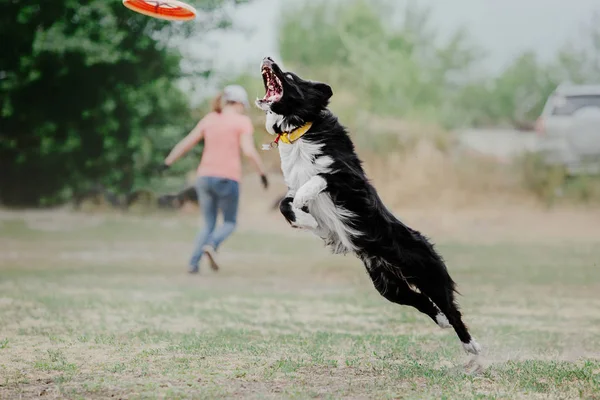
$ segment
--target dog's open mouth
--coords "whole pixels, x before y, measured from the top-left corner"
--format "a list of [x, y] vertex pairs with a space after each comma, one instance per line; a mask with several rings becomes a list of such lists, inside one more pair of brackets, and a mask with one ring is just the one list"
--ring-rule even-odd
[[269, 63], [263, 63], [261, 70], [262, 75], [266, 93], [262, 100], [262, 101], [272, 103], [280, 100], [283, 95], [283, 87], [281, 82], [274, 71]]

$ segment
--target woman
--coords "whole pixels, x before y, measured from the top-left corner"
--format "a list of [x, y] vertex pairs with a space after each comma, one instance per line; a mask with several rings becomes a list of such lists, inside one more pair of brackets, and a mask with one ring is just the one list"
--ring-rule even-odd
[[[262, 183], [266, 190], [268, 183], [262, 161], [254, 145], [253, 136], [253, 128], [250, 118], [244, 113], [249, 106], [247, 93], [240, 85], [229, 85], [213, 100], [212, 111], [203, 118], [188, 135], [175, 146], [164, 162], [166, 169], [200, 141], [204, 139], [204, 147], [201, 160], [197, 172], [196, 188], [200, 205], [204, 216], [204, 227], [199, 233], [196, 239], [196, 246], [189, 263], [189, 273], [197, 273], [202, 255], [206, 254], [213, 270], [218, 270], [219, 266], [216, 259], [216, 251], [226, 238], [233, 234], [236, 224], [239, 196], [239, 183], [242, 172], [240, 149], [251, 161], [260, 174]], [[217, 216], [219, 209], [223, 214], [223, 224], [215, 230]]]

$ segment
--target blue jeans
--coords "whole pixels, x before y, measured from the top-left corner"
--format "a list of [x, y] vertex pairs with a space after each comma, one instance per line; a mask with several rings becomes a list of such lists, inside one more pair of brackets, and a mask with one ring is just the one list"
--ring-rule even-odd
[[[233, 180], [215, 177], [198, 177], [196, 184], [196, 189], [200, 205], [204, 218], [204, 226], [198, 233], [195, 243], [195, 249], [190, 260], [190, 267], [197, 269], [203, 253], [203, 246], [210, 245], [217, 249], [224, 240], [233, 233], [235, 229], [237, 216], [239, 197], [239, 183]], [[223, 213], [223, 224], [217, 229], [215, 229], [217, 217], [219, 210]]]

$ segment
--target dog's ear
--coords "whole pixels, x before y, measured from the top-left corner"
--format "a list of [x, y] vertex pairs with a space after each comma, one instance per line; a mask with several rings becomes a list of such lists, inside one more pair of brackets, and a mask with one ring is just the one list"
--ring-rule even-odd
[[315, 82], [314, 87], [323, 97], [323, 101], [327, 101], [332, 97], [333, 93], [332, 88], [328, 85], [324, 83], [319, 82]]

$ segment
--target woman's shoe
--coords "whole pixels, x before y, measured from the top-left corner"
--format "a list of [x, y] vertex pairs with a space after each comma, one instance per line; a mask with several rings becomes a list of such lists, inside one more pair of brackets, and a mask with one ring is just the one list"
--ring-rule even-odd
[[203, 248], [204, 254], [206, 254], [208, 258], [211, 267], [214, 271], [218, 271], [219, 270], [219, 266], [216, 260], [216, 251], [213, 246], [209, 245], [205, 245]]

